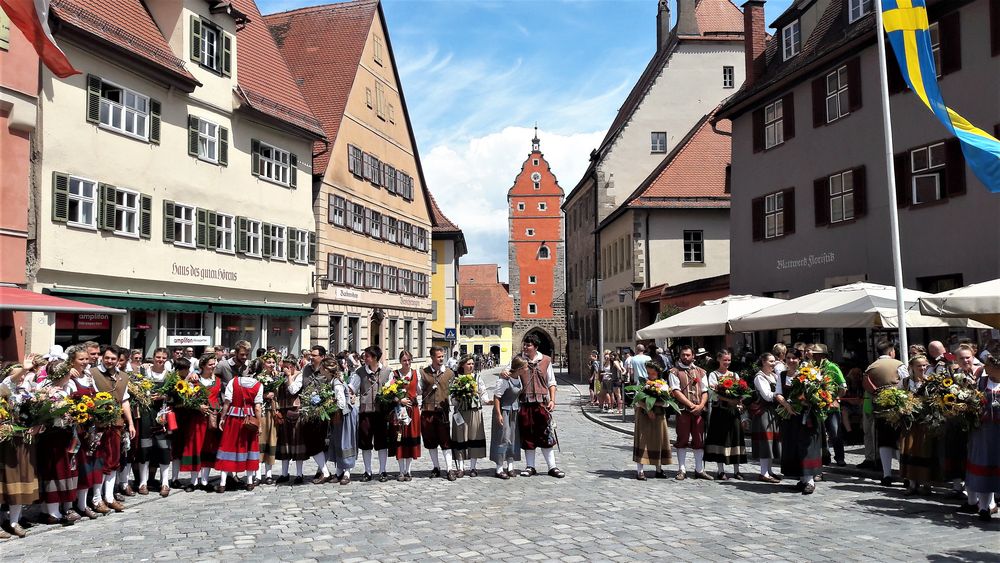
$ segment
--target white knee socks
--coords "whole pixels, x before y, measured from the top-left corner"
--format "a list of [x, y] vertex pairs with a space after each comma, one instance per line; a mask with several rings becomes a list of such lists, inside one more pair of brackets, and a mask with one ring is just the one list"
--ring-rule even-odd
[[[115, 501], [114, 495], [115, 491], [115, 487], [117, 480], [117, 472], [114, 471], [109, 474], [104, 476], [103, 484], [104, 494], [104, 499], [106, 503], [111, 503]], [[99, 499], [95, 499], [95, 501]]]
[[[200, 473], [201, 484], [208, 486], [210, 474], [212, 468], [203, 468]], [[223, 475], [225, 474], [223, 471]]]
[[363, 450], [362, 452], [365, 469], [365, 473], [372, 474], [372, 450]]
[[326, 465], [327, 462], [325, 453], [321, 453], [314, 455], [312, 459], [315, 461], [320, 469], [324, 478], [330, 475], [329, 471]]
[[403, 461], [405, 461], [404, 466], [404, 470], [406, 475], [410, 475], [411, 467], [411, 465], [413, 460], [412, 458], [408, 458]]
[[11, 505], [9, 508], [9, 521], [12, 526], [19, 523], [21, 517], [23, 506], [19, 504], [15, 505]]
[[645, 466], [641, 463], [636, 463], [636, 469], [637, 473], [641, 474], [644, 470], [643, 467]]
[[386, 473], [386, 468], [388, 456], [388, 449], [382, 449], [378, 450], [378, 454], [380, 473]]
[[87, 502], [88, 490], [82, 490], [77, 492], [77, 507], [81, 512], [87, 510]]
[[103, 478], [101, 482], [91, 487], [92, 499], [92, 504], [96, 506], [96, 505], [104, 501], [102, 499]]
[[429, 452], [433, 468], [440, 469], [438, 450], [438, 448], [433, 448], [429, 450]]
[[159, 479], [161, 488], [165, 486], [168, 486], [169, 482], [174, 480], [174, 476], [173, 469], [171, 464], [161, 464], [159, 467]]
[[760, 469], [760, 475], [765, 476], [769, 474], [771, 463], [771, 459], [759, 459]]
[[149, 462], [144, 462], [139, 464], [139, 485], [140, 487], [149, 485], [148, 484], [150, 466], [149, 468]]
[[289, 472], [289, 470], [290, 460], [281, 460], [281, 476], [288, 476]]
[[686, 463], [688, 448], [678, 448], [678, 471], [681, 473], [686, 473]]
[[555, 450], [551, 448], [541, 448], [544, 457], [549, 470], [556, 468]]
[[123, 468], [118, 471], [117, 478], [117, 482], [124, 486], [128, 486], [128, 474], [130, 467], [129, 465], [124, 465]]
[[60, 507], [59, 503], [46, 503], [45, 505], [47, 514], [57, 519], [63, 517], [60, 511]]
[[296, 476], [299, 477], [303, 477], [304, 473], [304, 460], [297, 460], [296, 463]]
[[[994, 501], [995, 493], [992, 492], [988, 493], [979, 492], [978, 495], [978, 506], [980, 510], [992, 510], [993, 506], [995, 506]], [[12, 515], [12, 524], [14, 521]]]
[[228, 473], [224, 471], [220, 471], [220, 486], [225, 487], [226, 485]]
[[724, 473], [725, 469], [725, 464], [722, 462], [717, 462], [717, 472], [720, 473]]
[[525, 450], [526, 467], [535, 467], [535, 456], [536, 450]]
[[694, 449], [695, 465], [695, 469], [698, 474], [704, 471], [704, 449]]
[[470, 466], [470, 470], [476, 470], [477, 463], [477, 459], [476, 458], [472, 458], [474, 459], [469, 460]]
[[405, 475], [405, 460], [402, 458], [397, 458], [398, 470], [400, 475]]
[[892, 473], [892, 461], [895, 453], [895, 449], [887, 447], [879, 447], [879, 455], [881, 460], [882, 466], [883, 477], [891, 477]]

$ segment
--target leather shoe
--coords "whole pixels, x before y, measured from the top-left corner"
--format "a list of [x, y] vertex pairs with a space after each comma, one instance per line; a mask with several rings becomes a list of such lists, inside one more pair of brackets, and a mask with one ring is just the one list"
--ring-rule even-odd
[[644, 473], [642, 472], [637, 472], [636, 479], [640, 481], [646, 481], [647, 479]]
[[813, 494], [815, 490], [815, 486], [813, 483], [809, 483], [804, 486], [802, 490], [802, 494], [804, 495], [808, 495]]
[[738, 473], [734, 473], [733, 478], [732, 476], [733, 479], [742, 481], [746, 479], [744, 477], [741, 473], [737, 472]]
[[687, 478], [686, 473], [685, 471], [680, 471], [675, 475], [675, 479], [679, 481], [685, 480]]
[[379, 476], [379, 482], [383, 483], [388, 481], [388, 475], [386, 472], [382, 472]]
[[92, 520], [96, 519], [100, 516], [98, 514], [88, 507], [81, 512], [79, 513], [83, 516], [85, 516], [88, 518]]
[[695, 472], [695, 478], [705, 480], [714, 481], [714, 478], [710, 475], [703, 471], [699, 472]]
[[778, 483], [781, 481], [780, 480], [771, 475], [762, 475], [759, 480], [765, 482], [770, 483]]
[[507, 480], [510, 478], [506, 470], [502, 470], [500, 471], [499, 471], [495, 474], [496, 478]]
[[304, 477], [300, 475], [296, 476], [292, 482], [293, 485], [302, 485], [304, 482]]
[[290, 476], [288, 475], [281, 475], [274, 481], [278, 484], [286, 483], [290, 481]]
[[989, 522], [991, 519], [991, 511], [989, 510], [980, 510], [978, 513], [979, 520], [986, 522]]
[[478, 477], [478, 471], [475, 469], [471, 469], [469, 472], [469, 476], [472, 477]]
[[168, 497], [170, 493], [170, 487], [165, 485], [161, 487], [160, 494], [161, 497]]
[[430, 475], [431, 478], [436, 478], [441, 476], [441, 472], [440, 468], [436, 467], [434, 467], [431, 472]]
[[657, 470], [654, 474], [654, 478], [659, 479], [666, 479], [667, 477], [666, 473], [665, 472], [661, 470]]
[[138, 494], [141, 495], [148, 495], [149, 491], [147, 485], [141, 485], [138, 490]]
[[555, 467], [553, 467], [548, 471], [548, 475], [556, 478], [560, 479], [565, 477], [565, 473], [559, 469]]
[[370, 473], [365, 472], [362, 477], [361, 480], [363, 482], [370, 482], [374, 476]]
[[976, 514], [978, 510], [978, 506], [974, 504], [964, 503], [958, 507], [955, 511], [956, 513], [969, 514]]
[[196, 486], [192, 483], [190, 483], [185, 486], [183, 490], [188, 493], [193, 492], [194, 492]]
[[224, 486], [220, 485], [216, 485], [214, 489], [215, 493], [216, 493], [220, 494], [225, 492], [226, 488]]
[[455, 481], [457, 479], [457, 475], [455, 471], [453, 470], [449, 470], [447, 474], [447, 480], [451, 481]]
[[891, 477], [884, 477], [880, 480], [880, 484], [885, 487], [892, 487], [894, 482], [893, 478]]
[[11, 533], [19, 538], [24, 538], [26, 535], [26, 530], [19, 524], [15, 523], [9, 527]]
[[100, 502], [91, 507], [94, 511], [100, 514], [106, 514], [112, 511], [104, 502]]
[[108, 505], [108, 507], [112, 509], [116, 512], [122, 512], [125, 510], [125, 506], [120, 502], [119, 501], [115, 501]]
[[125, 485], [123, 488], [122, 493], [125, 497], [130, 497], [137, 495], [130, 485]]

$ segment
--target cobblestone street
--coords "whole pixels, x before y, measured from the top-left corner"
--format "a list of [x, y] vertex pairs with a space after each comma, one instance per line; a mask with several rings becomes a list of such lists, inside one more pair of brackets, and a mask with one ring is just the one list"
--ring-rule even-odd
[[480, 476], [453, 482], [430, 478], [427, 458], [415, 463], [414, 482], [362, 483], [357, 480], [347, 485], [263, 486], [252, 492], [217, 494], [173, 492], [166, 500], [152, 495], [132, 498], [127, 512], [65, 528], [34, 526], [26, 539], [3, 541], [0, 546], [3, 561], [136, 560], [428, 560], [645, 560], [925, 560], [978, 561], [998, 559], [997, 519], [990, 526], [970, 517], [953, 515], [953, 504], [939, 496], [906, 498], [901, 489], [885, 490], [872, 481], [848, 475], [829, 475], [810, 498], [794, 492], [789, 481], [779, 487], [751, 481], [718, 482], [661, 480], [635, 481], [631, 459], [631, 437], [598, 425], [582, 416], [575, 387], [560, 387], [559, 432], [563, 445], [558, 464], [568, 473], [563, 481], [544, 476], [503, 481], [493, 478], [492, 464], [484, 462]]

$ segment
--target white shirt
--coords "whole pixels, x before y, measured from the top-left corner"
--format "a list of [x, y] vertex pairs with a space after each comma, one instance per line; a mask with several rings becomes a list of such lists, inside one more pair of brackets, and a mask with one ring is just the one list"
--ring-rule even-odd
[[296, 394], [300, 392], [303, 386], [303, 377], [300, 371], [296, 375], [294, 380], [291, 379], [287, 380], [286, 385], [289, 393]]
[[[768, 375], [761, 371], [758, 371], [754, 379], [754, 384], [756, 389], [762, 400], [769, 402], [774, 402], [774, 398], [776, 394], [779, 394], [780, 386], [780, 381], [773, 375], [775, 374]], [[776, 387], [776, 391], [772, 393], [770, 385], [775, 383]]]
[[[679, 376], [671, 372], [668, 377], [668, 383], [671, 391], [678, 390], [684, 392], [681, 388]], [[701, 388], [703, 393], [709, 391], [709, 383], [708, 376], [703, 374], [699, 378]]]
[[[550, 360], [546, 374], [546, 383], [547, 387], [557, 386], [556, 379], [554, 373], [554, 369], [551, 361]], [[522, 355], [522, 357], [530, 363], [533, 359], [528, 359], [527, 357]], [[508, 364], [507, 369], [509, 373], [510, 367]], [[536, 357], [541, 355], [536, 353]]]
[[347, 388], [347, 384], [340, 379], [335, 379], [333, 382], [333, 389], [337, 405], [341, 410], [341, 411], [345, 413], [349, 411], [351, 406], [348, 401]]
[[[238, 378], [239, 385], [245, 389], [252, 388], [258, 381], [252, 377], [242, 376]], [[234, 378], [227, 384], [223, 399], [227, 402], [232, 402], [234, 384], [237, 380], [237, 378]], [[256, 404], [263, 404], [263, 385], [260, 385], [258, 389], [253, 402]]]

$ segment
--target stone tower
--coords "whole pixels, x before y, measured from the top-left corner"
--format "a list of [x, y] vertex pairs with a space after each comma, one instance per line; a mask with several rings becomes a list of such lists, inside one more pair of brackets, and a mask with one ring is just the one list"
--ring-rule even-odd
[[536, 126], [531, 150], [508, 193], [509, 227], [509, 284], [514, 306], [513, 346], [515, 351], [519, 351], [523, 336], [531, 331], [537, 333], [542, 343], [539, 350], [560, 360], [566, 355], [565, 290], [565, 243], [561, 206], [565, 195], [541, 151]]

